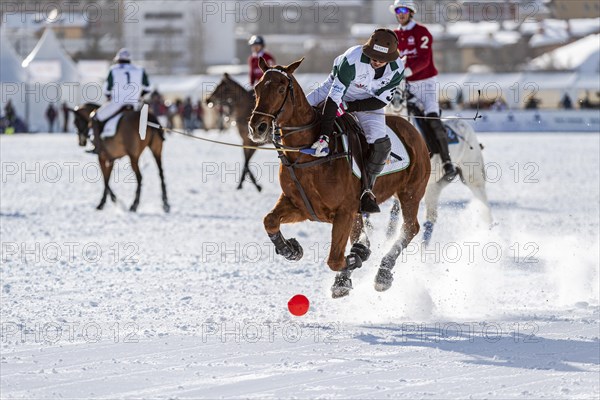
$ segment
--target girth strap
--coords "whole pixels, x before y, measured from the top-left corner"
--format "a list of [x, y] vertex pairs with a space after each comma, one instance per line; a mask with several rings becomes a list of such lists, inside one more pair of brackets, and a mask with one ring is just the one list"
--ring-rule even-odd
[[298, 168], [302, 169], [312, 167], [344, 157], [348, 156], [348, 152], [334, 154], [327, 156], [327, 157], [304, 163], [291, 162], [281, 150], [279, 157], [282, 163], [287, 169], [295, 185], [301, 196], [306, 208], [313, 219], [318, 222], [324, 222], [318, 218], [311, 203], [295, 173], [294, 169]]

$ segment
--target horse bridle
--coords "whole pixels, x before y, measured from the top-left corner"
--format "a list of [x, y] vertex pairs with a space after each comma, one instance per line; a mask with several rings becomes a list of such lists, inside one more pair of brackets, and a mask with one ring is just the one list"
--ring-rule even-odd
[[[300, 126], [280, 127], [277, 123], [277, 119], [284, 110], [287, 100], [291, 95], [292, 105], [295, 100], [293, 81], [291, 77], [284, 71], [272, 68], [265, 71], [265, 74], [269, 72], [276, 72], [282, 74], [288, 81], [286, 93], [284, 100], [276, 113], [272, 114], [259, 111], [255, 109], [252, 111], [252, 115], [256, 114], [265, 116], [271, 118], [271, 134], [274, 143], [277, 143], [281, 148], [294, 149], [296, 148], [289, 148], [280, 143], [280, 139], [282, 139], [286, 136], [309, 129], [317, 125], [318, 119], [316, 115], [315, 116], [314, 121], [307, 125]], [[281, 134], [277, 135], [278, 130]], [[283, 134], [284, 130], [288, 133]]]

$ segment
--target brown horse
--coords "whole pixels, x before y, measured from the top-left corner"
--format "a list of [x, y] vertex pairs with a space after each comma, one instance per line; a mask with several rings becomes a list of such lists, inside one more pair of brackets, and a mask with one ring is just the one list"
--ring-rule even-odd
[[[352, 270], [360, 267], [370, 254], [366, 234], [360, 235], [363, 221], [358, 213], [361, 182], [353, 176], [346, 159], [331, 155], [323, 162], [301, 152], [287, 152], [283, 149], [280, 156], [283, 163], [279, 175], [282, 192], [275, 206], [264, 218], [264, 226], [276, 248], [276, 252], [289, 260], [299, 260], [303, 255], [302, 246], [294, 239], [285, 239], [280, 231], [281, 224], [313, 220], [332, 224], [332, 243], [327, 263], [332, 270], [338, 272], [332, 290], [333, 298], [346, 296], [352, 287], [350, 277]], [[249, 125], [251, 138], [256, 142], [265, 142], [270, 134], [278, 129], [282, 131], [281, 144], [287, 148], [308, 149], [319, 135], [319, 115], [309, 104], [300, 86], [292, 74], [303, 60], [297, 61], [288, 66], [277, 66], [270, 68], [261, 58], [259, 65], [265, 73], [255, 89], [257, 100]], [[417, 218], [419, 203], [424, 195], [430, 173], [430, 165], [427, 147], [421, 136], [409, 122], [399, 117], [390, 116], [386, 118], [387, 124], [399, 137], [407, 149], [411, 162], [408, 168], [392, 174], [380, 176], [373, 189], [379, 204], [394, 195], [400, 200], [404, 219], [401, 236], [382, 260], [375, 281], [375, 290], [382, 291], [389, 289], [393, 280], [391, 271], [398, 257], [418, 232], [420, 228]], [[352, 244], [350, 255], [344, 258], [345, 248], [350, 237]], [[329, 148], [337, 147], [334, 142]]]
[[[254, 98], [251, 93], [225, 73], [222, 79], [213, 92], [206, 101], [208, 106], [212, 107], [216, 104], [224, 104], [229, 106], [232, 111], [232, 115], [235, 119], [237, 128], [245, 146], [254, 146], [258, 145], [250, 139], [248, 129], [248, 123], [254, 104]], [[263, 189], [257, 182], [255, 176], [249, 168], [249, 163], [256, 150], [254, 149], [244, 149], [244, 165], [241, 178], [237, 190], [241, 189], [247, 175], [249, 176], [251, 181], [259, 192]]]
[[[138, 163], [140, 155], [146, 147], [150, 148], [158, 167], [161, 185], [164, 212], [170, 212], [170, 206], [168, 201], [162, 163], [162, 149], [164, 138], [160, 130], [153, 128], [148, 128], [145, 140], [141, 140], [138, 131], [140, 115], [140, 111], [126, 110], [119, 121], [116, 134], [111, 137], [102, 140], [102, 147], [98, 157], [104, 180], [104, 190], [102, 198], [96, 209], [100, 210], [104, 208], [108, 194], [114, 203], [117, 198], [108, 184], [115, 160], [127, 155], [131, 161], [131, 165], [137, 180], [137, 185], [135, 198], [130, 208], [132, 212], [137, 211], [141, 190], [142, 177]], [[75, 116], [75, 124], [78, 132], [79, 146], [86, 146], [90, 128], [91, 115], [99, 106], [93, 103], [88, 103], [71, 110]], [[158, 124], [157, 120], [153, 115], [149, 115], [149, 120]]]

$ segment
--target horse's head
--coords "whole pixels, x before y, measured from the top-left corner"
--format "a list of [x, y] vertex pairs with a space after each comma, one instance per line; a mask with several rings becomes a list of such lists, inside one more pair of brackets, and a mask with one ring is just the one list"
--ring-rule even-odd
[[214, 105], [222, 104], [226, 104], [230, 105], [235, 104], [237, 99], [240, 95], [242, 87], [229, 76], [229, 74], [225, 73], [222, 79], [219, 83], [215, 89], [211, 94], [206, 100], [206, 105], [210, 108], [214, 107]]
[[74, 123], [76, 127], [79, 141], [79, 146], [86, 146], [89, 133], [90, 114], [94, 111], [100, 107], [96, 104], [90, 103], [85, 104], [74, 109], [69, 109], [74, 115]]
[[[264, 74], [259, 83], [255, 86], [256, 104], [248, 125], [250, 139], [257, 143], [265, 143], [269, 138], [269, 133], [274, 131], [275, 124], [284, 121], [289, 121], [293, 114], [293, 105], [295, 96], [304, 96], [299, 86], [292, 75], [302, 62], [303, 58], [287, 66], [278, 66], [270, 67], [262, 57], [259, 59], [259, 65]], [[298, 93], [294, 93], [295, 88], [297, 88]]]

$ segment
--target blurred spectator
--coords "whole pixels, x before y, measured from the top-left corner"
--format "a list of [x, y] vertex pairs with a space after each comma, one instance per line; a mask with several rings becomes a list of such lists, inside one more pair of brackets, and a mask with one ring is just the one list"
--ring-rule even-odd
[[200, 100], [198, 100], [197, 105], [194, 111], [195, 111], [196, 116], [197, 120], [197, 128], [200, 129], [206, 129], [204, 122], [204, 115], [203, 102]]
[[[580, 108], [583, 109], [600, 109], [600, 102], [595, 103], [591, 101], [589, 91], [586, 91], [585, 98], [581, 100], [579, 100]], [[600, 97], [600, 91], [595, 94], [599, 97]]]
[[560, 106], [564, 109], [572, 109], [573, 107], [572, 101], [568, 93], [565, 93], [560, 102]]
[[529, 97], [525, 105], [525, 109], [530, 110], [536, 110], [539, 108], [539, 104], [541, 104], [541, 100], [538, 99], [533, 96]]
[[195, 128], [193, 119], [194, 113], [192, 102], [190, 97], [187, 97], [184, 102], [182, 108], [181, 117], [182, 115], [184, 129], [190, 131]]
[[49, 132], [53, 134], [54, 127], [54, 123], [57, 117], [58, 113], [56, 109], [53, 104], [54, 103], [49, 103], [48, 107], [45, 114], [48, 122]]
[[62, 104], [63, 120], [63, 132], [67, 133], [66, 132], [68, 131], [69, 113], [69, 108], [66, 102], [63, 102]]
[[502, 97], [498, 97], [491, 106], [490, 109], [494, 111], [504, 111], [508, 108], [506, 103], [504, 99]]
[[6, 104], [4, 108], [5, 117], [8, 123], [8, 126], [14, 126], [14, 123], [16, 118], [16, 114], [11, 100], [9, 99]]

